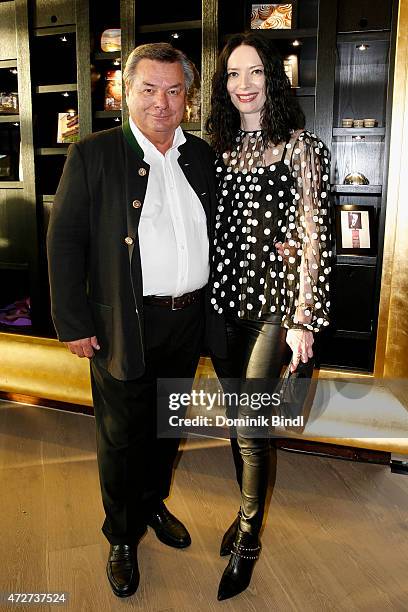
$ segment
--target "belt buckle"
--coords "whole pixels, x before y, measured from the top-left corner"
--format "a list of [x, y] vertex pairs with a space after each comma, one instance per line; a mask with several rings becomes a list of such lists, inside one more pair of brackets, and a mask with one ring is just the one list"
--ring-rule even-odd
[[181, 309], [181, 307], [176, 307], [175, 304], [175, 299], [177, 299], [176, 297], [172, 296], [171, 299], [171, 310], [174, 311]]

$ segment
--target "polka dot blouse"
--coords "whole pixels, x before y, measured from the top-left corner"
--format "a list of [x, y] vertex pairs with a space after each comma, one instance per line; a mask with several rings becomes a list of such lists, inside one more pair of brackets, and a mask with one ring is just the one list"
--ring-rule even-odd
[[[328, 325], [329, 297], [328, 277], [330, 272], [329, 152], [314, 133], [299, 130], [293, 133], [289, 141], [265, 148], [262, 131], [252, 132], [239, 131], [234, 149], [215, 161], [219, 188], [212, 267], [212, 293], [211, 302], [216, 312], [249, 319], [259, 319], [268, 314], [280, 315], [284, 327], [310, 330], [316, 332]], [[283, 257], [277, 252], [276, 243], [283, 243]]]

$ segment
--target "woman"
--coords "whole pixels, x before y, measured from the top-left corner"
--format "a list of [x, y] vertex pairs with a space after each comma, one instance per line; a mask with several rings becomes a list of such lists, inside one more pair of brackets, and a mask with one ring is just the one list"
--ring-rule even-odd
[[[234, 389], [234, 380], [239, 379], [241, 392], [250, 379], [270, 380], [278, 380], [285, 359], [286, 343], [292, 351], [292, 371], [313, 356], [313, 334], [328, 324], [328, 278], [330, 267], [328, 198], [329, 194], [329, 153], [317, 136], [304, 130], [304, 116], [291, 92], [281, 59], [267, 39], [251, 32], [232, 36], [222, 51], [214, 77], [210, 114], [207, 125], [217, 155], [218, 209], [216, 214], [212, 280], [212, 304], [217, 313], [225, 317], [229, 352], [225, 359], [213, 357], [216, 373], [223, 381], [224, 391]], [[220, 555], [232, 553], [219, 585], [218, 599], [226, 599], [244, 590], [250, 583], [253, 567], [260, 551], [259, 533], [263, 518], [266, 492], [271, 464], [276, 474], [276, 448], [267, 437], [255, 437], [240, 426], [230, 437], [241, 497], [241, 507], [237, 517], [224, 536]], [[228, 406], [229, 413], [241, 416], [250, 415], [251, 409], [240, 406]]]

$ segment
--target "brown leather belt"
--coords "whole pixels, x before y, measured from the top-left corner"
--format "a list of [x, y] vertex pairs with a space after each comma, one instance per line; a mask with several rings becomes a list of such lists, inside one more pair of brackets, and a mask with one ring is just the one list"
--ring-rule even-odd
[[183, 309], [199, 300], [202, 294], [202, 289], [199, 289], [192, 292], [177, 297], [169, 296], [156, 296], [154, 295], [144, 296], [143, 299], [144, 304], [151, 305], [166, 307], [172, 310], [176, 310]]

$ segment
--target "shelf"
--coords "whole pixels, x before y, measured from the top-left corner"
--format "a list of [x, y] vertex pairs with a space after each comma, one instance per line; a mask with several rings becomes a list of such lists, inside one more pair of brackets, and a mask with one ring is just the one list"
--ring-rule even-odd
[[7, 60], [0, 60], [0, 69], [13, 68], [17, 68], [17, 60], [15, 59], [9, 59]]
[[253, 30], [262, 34], [262, 36], [266, 35], [271, 38], [278, 39], [297, 39], [312, 38], [317, 37], [318, 28], [304, 28], [302, 29], [285, 29], [279, 30], [273, 29], [257, 30]]
[[348, 255], [340, 254], [336, 256], [336, 263], [339, 264], [365, 265], [366, 266], [375, 266], [377, 262], [377, 258], [375, 256], [355, 255]]
[[385, 136], [385, 127], [363, 128], [346, 128], [334, 127], [333, 130], [333, 136], [353, 136], [357, 135], [366, 136]]
[[94, 116], [97, 119], [118, 118], [121, 118], [122, 114], [122, 111], [111, 110], [109, 111], [96, 111]]
[[73, 25], [57, 26], [51, 26], [40, 28], [34, 28], [33, 35], [38, 37], [45, 36], [52, 36], [61, 34], [74, 33], [76, 32], [76, 26], [74, 23]]
[[373, 42], [382, 42], [390, 40], [390, 31], [388, 30], [378, 31], [364, 31], [343, 33], [339, 33], [337, 37], [337, 43], [364, 43], [372, 41]]
[[107, 60], [120, 60], [121, 58], [121, 54], [120, 50], [115, 52], [98, 52], [94, 53], [93, 58], [98, 61]]
[[181, 128], [186, 131], [201, 131], [201, 126], [200, 122], [187, 122], [181, 124]]
[[63, 145], [60, 147], [54, 147], [46, 148], [48, 147], [37, 148], [36, 150], [36, 154], [41, 156], [62, 155], [66, 155], [68, 151], [68, 146], [70, 145]]
[[1, 115], [0, 113], [0, 123], [9, 123], [20, 122], [20, 116], [19, 114], [11, 115]]
[[333, 336], [336, 338], [355, 339], [368, 340], [372, 338], [372, 333], [370, 332], [356, 331], [342, 330], [338, 330], [334, 332]]
[[332, 185], [332, 192], [335, 193], [345, 194], [376, 195], [382, 195], [382, 185], [347, 185], [341, 184], [339, 185]]
[[202, 29], [202, 20], [193, 20], [191, 21], [185, 21], [168, 23], [164, 23], [147, 25], [143, 25], [136, 28], [136, 33], [150, 33], [170, 31], [177, 30], [185, 30]]
[[43, 85], [35, 87], [35, 92], [40, 94], [53, 93], [62, 93], [70, 91], [77, 91], [77, 83], [72, 83], [68, 84]]
[[1, 262], [0, 260], [0, 270], [17, 270], [15, 271], [22, 270], [26, 270], [30, 267], [29, 266], [27, 262], [20, 263], [8, 262]]
[[24, 182], [20, 181], [0, 181], [0, 189], [23, 189], [24, 187]]
[[315, 87], [299, 87], [295, 88], [291, 89], [294, 90], [296, 97], [311, 97], [315, 96]]

